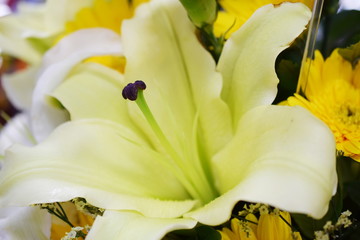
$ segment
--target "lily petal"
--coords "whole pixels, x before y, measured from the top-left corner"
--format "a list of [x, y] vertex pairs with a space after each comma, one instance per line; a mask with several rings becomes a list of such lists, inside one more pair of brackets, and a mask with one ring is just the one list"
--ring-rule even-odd
[[44, 58], [44, 70], [40, 77], [34, 90], [33, 97], [31, 115], [32, 113], [32, 129], [37, 140], [41, 141], [46, 138], [53, 129], [68, 118], [65, 112], [55, 108], [47, 102], [47, 97], [64, 79], [70, 71], [76, 64], [89, 57], [99, 55], [121, 55], [122, 51], [120, 40], [120, 37], [113, 31], [105, 29], [96, 28], [94, 29], [88, 29], [80, 30], [63, 38], [55, 47], [48, 51]]
[[36, 77], [39, 70], [39, 66], [31, 66], [23, 70], [10, 74], [2, 74], [2, 83], [7, 96], [11, 102], [17, 109], [30, 111], [31, 105], [32, 94], [36, 83], [37, 77]]
[[86, 63], [78, 66], [72, 70], [70, 76], [51, 94], [60, 101], [63, 106], [69, 111], [71, 120], [76, 120], [89, 118], [93, 118], [109, 120], [119, 123], [128, 127], [139, 134], [143, 135], [135, 126], [128, 112], [127, 103], [122, 96], [121, 93], [125, 85], [123, 75], [116, 71], [99, 64], [93, 63]]
[[188, 229], [193, 228], [196, 224], [195, 220], [183, 218], [179, 219], [157, 218], [149, 218], [135, 212], [127, 211], [106, 211], [102, 217], [97, 217], [91, 230], [86, 239], [108, 239], [119, 240], [123, 239], [132, 240], [141, 240], [139, 239], [154, 240], [160, 239], [168, 232], [180, 229]]
[[[48, 48], [47, 38], [53, 37], [56, 34], [63, 30], [65, 23], [73, 18], [78, 10], [86, 6], [91, 5], [94, 0], [84, 0], [80, 1], [66, 0], [49, 0], [44, 3], [39, 3], [35, 4], [26, 2], [20, 2], [17, 6], [17, 13], [12, 15], [6, 16], [0, 19], [0, 42], [1, 50], [9, 55], [14, 56], [31, 64], [38, 64], [41, 60], [43, 48]], [[43, 38], [36, 42], [42, 46], [40, 48], [34, 47], [34, 41], [30, 41], [30, 39]]]
[[311, 16], [311, 12], [305, 5], [301, 4], [284, 3], [279, 6], [267, 5], [256, 11], [250, 19], [237, 31], [232, 35], [225, 45], [221, 56], [219, 60], [218, 69], [222, 74], [224, 79], [224, 85], [222, 93], [223, 99], [228, 103], [233, 115], [233, 124], [236, 125], [243, 114], [248, 110], [260, 105], [267, 105], [271, 104], [275, 97], [277, 92], [278, 79], [275, 70], [275, 60], [279, 53], [283, 50], [303, 31]]
[[[135, 18], [124, 22], [122, 27], [124, 51], [127, 61], [125, 73], [125, 78], [129, 83], [141, 78], [148, 86], [144, 94], [150, 107], [156, 119], [173, 146], [177, 146], [181, 136], [183, 142], [192, 138], [195, 120], [199, 120], [199, 128], [203, 137], [202, 142], [208, 152], [213, 153], [219, 150], [231, 137], [231, 130], [229, 109], [220, 98], [220, 92], [222, 84], [221, 75], [215, 71], [215, 63], [210, 54], [203, 48], [194, 34], [195, 30], [186, 13], [179, 1], [162, 0], [150, 2], [139, 7]], [[140, 122], [143, 118], [134, 115], [134, 121]], [[138, 126], [148, 126], [141, 121]], [[178, 149], [183, 149], [183, 146], [178, 146]]]
[[[21, 239], [38, 240], [45, 240], [50, 238], [50, 216], [47, 212], [36, 207], [0, 207], [0, 239], [5, 240]], [[32, 145], [33, 143], [29, 129], [29, 116], [25, 113], [21, 113], [12, 118], [1, 130], [0, 135], [0, 154], [3, 155], [7, 149], [15, 143], [20, 143], [26, 145]], [[0, 173], [2, 173], [2, 158], [0, 161]]]
[[47, 31], [44, 33], [37, 33], [39, 34], [34, 33], [31, 35], [41, 37], [45, 37], [64, 30], [64, 25], [65, 27], [66, 22], [72, 20], [80, 9], [93, 5], [94, 0], [83, 0], [79, 1], [69, 0], [46, 0], [46, 9], [44, 17], [44, 26]]
[[78, 11], [84, 7], [91, 6], [94, 0], [84, 0], [80, 1], [66, 0], [47, 0], [46, 3], [36, 3], [36, 4], [29, 2], [19, 2], [18, 7], [17, 5], [18, 14], [12, 15], [21, 25], [23, 30], [21, 35], [24, 39], [31, 38], [39, 38], [41, 39], [53, 37], [60, 32], [64, 30], [65, 22], [72, 20]]
[[[50, 238], [50, 216], [47, 212], [36, 207], [7, 207], [1, 208], [0, 206], [0, 239], [7, 240], [19, 239], [40, 240], [45, 240]], [[15, 143], [19, 143], [27, 145], [31, 145], [33, 144], [29, 130], [29, 117], [25, 112], [17, 115], [9, 121], [1, 131], [0, 134], [0, 154], [3, 155], [7, 149]], [[2, 174], [2, 163], [0, 160], [0, 171]]]
[[[34, 144], [30, 131], [29, 122], [29, 117], [26, 113], [22, 113], [17, 115], [8, 122], [7, 123], [1, 130], [0, 135], [0, 154], [2, 155], [4, 154], [6, 149], [16, 143], [25, 145], [30, 146]], [[0, 165], [0, 170], [1, 168], [1, 163]]]
[[45, 210], [41, 210], [37, 207], [10, 207], [6, 208], [0, 208], [0, 239], [5, 240], [23, 239], [32, 240], [48, 240], [50, 237], [50, 227], [51, 223], [50, 216]]
[[218, 188], [223, 195], [213, 201], [202, 209], [186, 215], [206, 224], [216, 225], [228, 219], [232, 208], [237, 201], [241, 200], [266, 203], [288, 211], [308, 214], [316, 218], [320, 218], [326, 213], [329, 201], [336, 190], [337, 180], [335, 158], [335, 142], [331, 132], [326, 125], [306, 110], [300, 107], [293, 108], [284, 106], [261, 106], [247, 112], [240, 120], [237, 133], [234, 138], [224, 150], [214, 157], [214, 174], [217, 180]]
[[164, 217], [177, 217], [190, 210], [196, 201], [186, 200], [188, 195], [172, 172], [167, 163], [168, 159], [148, 147], [146, 142], [128, 129], [118, 124], [109, 121], [97, 120], [86, 120], [66, 123], [57, 128], [47, 140], [32, 148], [16, 146], [8, 150], [7, 155], [12, 160], [4, 162], [0, 181], [2, 185], [0, 193], [3, 197], [0, 200], [0, 205], [24, 205], [48, 202], [64, 202], [76, 197], [84, 197], [93, 205], [107, 209], [126, 209], [138, 211], [147, 216]]
[[33, 48], [31, 44], [24, 35], [24, 33], [28, 28], [33, 27], [34, 23], [37, 25], [37, 23], [44, 12], [44, 6], [39, 5], [35, 9], [34, 7], [29, 10], [19, 9], [18, 15], [11, 15], [0, 18], [0, 41], [1, 51], [7, 54], [23, 60], [31, 64], [36, 64], [40, 62], [41, 56], [40, 52]]
[[[52, 95], [60, 101], [63, 106], [70, 112], [71, 120], [75, 120], [89, 118], [96, 118], [105, 119], [124, 124], [131, 121], [128, 117], [126, 122], [122, 120], [128, 115], [127, 111], [126, 102], [122, 96], [121, 93], [124, 86], [123, 80], [123, 76], [116, 71], [95, 63], [84, 63], [75, 68], [69, 76], [52, 94]], [[132, 124], [125, 124], [128, 126]]]

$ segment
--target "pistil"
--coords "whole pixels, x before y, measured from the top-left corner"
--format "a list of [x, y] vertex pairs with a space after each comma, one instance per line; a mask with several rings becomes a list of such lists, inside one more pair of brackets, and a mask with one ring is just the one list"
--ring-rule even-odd
[[[167, 152], [173, 164], [172, 171], [178, 178], [191, 196], [196, 199], [200, 200], [203, 204], [211, 201], [214, 197], [214, 191], [207, 181], [203, 178], [199, 181], [199, 177], [196, 173], [188, 175], [188, 171], [193, 172], [194, 169], [190, 166], [186, 166], [179, 155], [172, 146], [161, 129], [150, 109], [145, 99], [143, 92], [146, 88], [146, 84], [142, 81], [137, 80], [133, 83], [129, 83], [122, 91], [122, 96], [126, 99], [133, 101], [135, 101], [137, 105], [143, 114], [153, 131], [164, 148]], [[192, 175], [195, 175], [195, 178], [192, 177]]]

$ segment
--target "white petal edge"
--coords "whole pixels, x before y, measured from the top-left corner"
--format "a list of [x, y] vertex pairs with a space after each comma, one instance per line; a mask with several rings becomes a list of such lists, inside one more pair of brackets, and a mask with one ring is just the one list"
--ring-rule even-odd
[[279, 6], [267, 5], [257, 10], [247, 22], [237, 31], [232, 34], [225, 44], [218, 65], [218, 70], [223, 74], [224, 84], [222, 95], [223, 99], [228, 103], [233, 115], [233, 122], [235, 129], [237, 123], [241, 116], [248, 110], [257, 106], [271, 104], [275, 98], [277, 91], [278, 78], [275, 72], [275, 60], [279, 53], [283, 50], [303, 31], [311, 16], [310, 10], [304, 5], [300, 3], [284, 3]]
[[0, 240], [19, 240], [23, 239], [32, 240], [48, 240], [50, 236], [51, 219], [49, 214], [44, 210], [42, 210], [38, 207], [10, 207], [6, 208], [0, 208]]
[[45, 139], [54, 128], [68, 119], [66, 113], [49, 105], [47, 101], [47, 96], [59, 85], [74, 66], [83, 60], [92, 56], [103, 55], [122, 55], [122, 49], [119, 35], [110, 30], [101, 28], [93, 28], [76, 31], [72, 34], [65, 37], [54, 47], [48, 51], [44, 57], [44, 69], [37, 83], [33, 94], [31, 114], [32, 122], [32, 130], [35, 136], [38, 141]]
[[[26, 39], [27, 38], [45, 38], [52, 37], [64, 30], [66, 22], [72, 20], [75, 16], [77, 12], [81, 9], [85, 7], [91, 6], [94, 0], [80, 0], [82, 1], [74, 0], [47, 0], [45, 4], [43, 3], [35, 3], [19, 2], [18, 7], [18, 12], [23, 13], [32, 14], [34, 15], [25, 22], [24, 19], [20, 19], [22, 25], [26, 24], [21, 36]], [[20, 16], [16, 15], [14, 16], [17, 18], [21, 17], [22, 14]]]
[[[30, 146], [34, 144], [29, 125], [30, 125], [29, 121], [30, 121], [29, 117], [27, 113], [21, 113], [12, 118], [9, 122], [7, 122], [5, 126], [1, 129], [0, 136], [0, 153], [2, 156], [5, 152], [5, 150], [14, 144], [21, 144], [25, 145]], [[1, 166], [0, 164], [0, 168], [1, 170]]]
[[[29, 11], [22, 11], [21, 8], [17, 15], [10, 15], [0, 18], [0, 51], [23, 60], [31, 64], [38, 64], [41, 60], [41, 54], [29, 43], [24, 35], [24, 32], [33, 27], [37, 25], [44, 13], [44, 9], [43, 4], [33, 8]], [[27, 3], [22, 5], [28, 5]]]
[[39, 66], [37, 65], [33, 65], [23, 70], [17, 71], [13, 73], [9, 74], [2, 74], [2, 84], [8, 98], [15, 107], [20, 110], [25, 110], [29, 111], [31, 107], [31, 103], [32, 95], [36, 82], [38, 76]]
[[[126, 101], [124, 99], [121, 94], [124, 85], [122, 76], [123, 75], [116, 71], [99, 64], [93, 63], [84, 63], [77, 66], [66, 79], [52, 94], [69, 112], [72, 120], [88, 118], [100, 118], [110, 120], [119, 123], [123, 123], [122, 119], [128, 117]], [[131, 125], [129, 118], [126, 125], [127, 126]]]
[[67, 21], [73, 20], [77, 12], [83, 8], [87, 7], [92, 6], [94, 0], [80, 0], [82, 1], [76, 0], [46, 0], [46, 9], [44, 17], [44, 23], [46, 32], [42, 33], [29, 33], [29, 35], [39, 37], [47, 37], [64, 30], [64, 27]]
[[98, 216], [95, 221], [86, 239], [90, 240], [93, 239], [105, 239], [120, 240], [124, 239], [131, 240], [159, 240], [167, 233], [175, 230], [184, 229], [192, 229], [197, 223], [194, 219], [176, 218], [153, 218], [145, 217], [138, 213], [130, 211], [106, 211], [102, 217]]

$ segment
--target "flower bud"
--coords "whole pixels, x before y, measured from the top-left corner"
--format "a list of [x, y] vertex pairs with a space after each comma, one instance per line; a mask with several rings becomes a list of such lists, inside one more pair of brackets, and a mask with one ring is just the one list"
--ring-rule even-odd
[[200, 28], [206, 25], [212, 24], [215, 20], [217, 15], [217, 5], [216, 0], [180, 0], [180, 1], [186, 10], [188, 14], [189, 17], [194, 24], [195, 26]]

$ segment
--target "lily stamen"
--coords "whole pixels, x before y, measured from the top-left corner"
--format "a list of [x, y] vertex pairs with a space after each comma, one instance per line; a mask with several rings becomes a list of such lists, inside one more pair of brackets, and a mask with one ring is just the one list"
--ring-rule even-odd
[[133, 83], [130, 83], [125, 86], [122, 92], [122, 97], [123, 95], [124, 99], [128, 99], [132, 101], [136, 101], [137, 99], [139, 89], [141, 92], [146, 89], [146, 85], [143, 81], [139, 80], [138, 80]]
[[208, 202], [208, 199], [204, 196], [201, 195], [202, 191], [197, 189], [195, 184], [191, 181], [189, 181], [189, 176], [184, 175], [186, 167], [183, 162], [181, 158], [172, 146], [161, 129], [150, 109], [145, 99], [143, 92], [146, 88], [146, 84], [140, 80], [138, 80], [133, 83], [130, 83], [125, 86], [122, 92], [122, 96], [126, 99], [133, 101], [135, 101], [141, 111], [162, 145], [169, 155], [175, 166], [179, 168], [174, 168], [174, 172], [187, 190], [191, 196], [192, 196], [196, 199], [200, 199], [204, 202]]
[[143, 92], [146, 88], [146, 84], [142, 81], [138, 80], [133, 83], [130, 83], [123, 89], [122, 94], [123, 97], [132, 101], [135, 101], [139, 108], [142, 112], [154, 132], [158, 138], [159, 140], [168, 151], [169, 149], [169, 153], [172, 157], [176, 156], [176, 158], [178, 158], [177, 154], [165, 136], [159, 125], [153, 115], [144, 97]]

